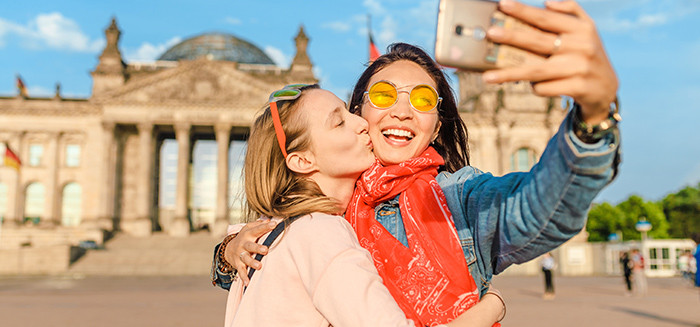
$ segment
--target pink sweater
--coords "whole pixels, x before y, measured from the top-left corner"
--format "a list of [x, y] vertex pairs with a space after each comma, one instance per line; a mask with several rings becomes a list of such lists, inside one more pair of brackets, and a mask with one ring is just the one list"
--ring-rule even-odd
[[[232, 284], [227, 303], [225, 326], [324, 326], [353, 326], [414, 326], [413, 322], [407, 319], [383, 284], [367, 251], [361, 247], [352, 228], [343, 217], [317, 213], [300, 218], [289, 226], [278, 238], [262, 261], [263, 268], [254, 274], [247, 290], [243, 293], [243, 286], [239, 278]], [[262, 236], [260, 243], [267, 237]]]

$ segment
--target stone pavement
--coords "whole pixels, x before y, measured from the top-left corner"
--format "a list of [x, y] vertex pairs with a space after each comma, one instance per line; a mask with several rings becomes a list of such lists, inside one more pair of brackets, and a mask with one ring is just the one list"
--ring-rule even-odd
[[[212, 287], [206, 276], [134, 277], [77, 277], [0, 278], [0, 327], [62, 326], [82, 327], [103, 326], [108, 327], [135, 326], [222, 326], [226, 292]], [[564, 326], [696, 327], [700, 325], [700, 299], [698, 291], [679, 278], [649, 279], [649, 294], [644, 297], [625, 297], [621, 278], [605, 277], [555, 277], [556, 299], [547, 302], [541, 298], [543, 283], [540, 277], [523, 277], [505, 276], [497, 278], [495, 282], [506, 298], [509, 310], [503, 326], [535, 327]]]
[[563, 326], [575, 327], [592, 326], [669, 327], [700, 327], [700, 291], [681, 278], [648, 278], [649, 290], [645, 297], [627, 296], [623, 277], [554, 277], [555, 299], [551, 300], [541, 299], [544, 288], [543, 276], [527, 277], [504, 276], [494, 278], [494, 284], [502, 293], [507, 303], [507, 315], [503, 322], [505, 327], [512, 326], [532, 327]]

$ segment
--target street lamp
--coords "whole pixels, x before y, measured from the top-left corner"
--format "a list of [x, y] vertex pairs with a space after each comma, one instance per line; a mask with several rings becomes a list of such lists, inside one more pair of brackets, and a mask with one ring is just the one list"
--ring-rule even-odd
[[647, 232], [651, 230], [653, 228], [652, 227], [651, 223], [646, 220], [646, 217], [642, 216], [641, 216], [635, 226], [635, 229], [641, 233], [642, 235], [642, 243], [643, 245], [647, 238]]
[[641, 252], [643, 257], [647, 257], [646, 241], [647, 239], [647, 232], [651, 230], [653, 228], [652, 227], [651, 223], [646, 220], [646, 217], [642, 216], [641, 216], [635, 226], [635, 229], [641, 233]]

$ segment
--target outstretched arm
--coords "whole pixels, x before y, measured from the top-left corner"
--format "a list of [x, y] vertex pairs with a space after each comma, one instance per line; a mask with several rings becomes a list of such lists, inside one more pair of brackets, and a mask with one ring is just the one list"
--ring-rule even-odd
[[546, 1], [546, 8], [533, 7], [510, 0], [500, 0], [500, 10], [539, 28], [530, 30], [510, 30], [493, 27], [487, 33], [492, 41], [521, 48], [548, 57], [541, 63], [484, 72], [483, 79], [490, 84], [523, 80], [531, 82], [535, 93], [542, 96], [568, 95], [574, 99], [577, 105], [567, 116], [556, 135], [551, 139], [539, 162], [527, 173], [511, 173], [499, 178], [467, 167], [442, 180], [438, 179], [446, 195], [457, 225], [462, 224], [472, 237], [479, 271], [486, 282], [512, 264], [525, 262], [553, 249], [577, 234], [585, 225], [587, 212], [593, 199], [615, 176], [619, 159], [620, 134], [616, 128], [609, 129], [609, 133], [598, 138], [578, 138], [581, 134], [574, 130], [573, 119], [579, 119], [591, 126], [609, 119], [611, 104], [615, 100], [618, 82], [598, 35], [593, 21], [575, 1]]

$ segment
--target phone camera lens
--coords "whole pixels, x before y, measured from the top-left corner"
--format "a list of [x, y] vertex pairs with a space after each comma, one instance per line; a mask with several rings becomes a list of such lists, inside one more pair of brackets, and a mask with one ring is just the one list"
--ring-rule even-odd
[[475, 27], [473, 30], [473, 35], [472, 33], [473, 38], [480, 41], [481, 40], [482, 40], [486, 37], [486, 33], [484, 29], [480, 27]]
[[455, 33], [458, 35], [462, 35], [463, 30], [463, 26], [461, 25], [456, 25], [455, 29]]

